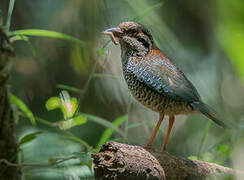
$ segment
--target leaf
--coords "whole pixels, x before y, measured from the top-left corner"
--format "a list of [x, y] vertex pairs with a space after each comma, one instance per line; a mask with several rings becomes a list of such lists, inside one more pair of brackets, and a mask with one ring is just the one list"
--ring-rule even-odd
[[41, 131], [36, 131], [38, 132], [31, 133], [26, 135], [20, 139], [19, 146], [29, 142], [35, 139], [37, 136], [38, 135], [42, 133]]
[[129, 124], [125, 129], [135, 128], [136, 127], [141, 126], [145, 123], [138, 122], [134, 122], [136, 123]]
[[77, 99], [73, 97], [74, 98], [70, 98], [70, 96], [68, 92], [66, 91], [61, 91], [60, 96], [59, 94], [61, 101], [62, 104], [61, 109], [62, 111], [65, 119], [73, 117], [73, 116], [75, 113], [78, 107]]
[[14, 6], [15, 2], [15, 0], [10, 0], [9, 2], [9, 6], [7, 19], [6, 26], [6, 31], [9, 31], [11, 23], [11, 19]]
[[[101, 145], [107, 142], [110, 138], [115, 130], [116, 129], [111, 128], [107, 128], [102, 135], [99, 141], [97, 147], [97, 151], [101, 146]], [[119, 127], [124, 121], [128, 119], [128, 116], [126, 115], [124, 116], [122, 116], [113, 121], [113, 123], [112, 123], [115, 127]]]
[[18, 41], [21, 40], [26, 41], [31, 51], [33, 56], [36, 57], [36, 51], [32, 44], [29, 40], [29, 37], [22, 35], [15, 35], [17, 36], [13, 36], [10, 38], [10, 42]]
[[23, 101], [14, 95], [12, 94], [10, 94], [10, 101], [11, 103], [16, 105], [21, 111], [25, 113], [25, 115], [29, 118], [32, 125], [35, 125], [36, 123], [35, 118], [33, 114], [29, 108], [27, 107]]
[[85, 43], [79, 39], [59, 32], [46, 30], [38, 29], [23, 29], [25, 30], [20, 30], [12, 31], [8, 33], [8, 36], [18, 35], [31, 36], [46, 37], [59, 39], [66, 40], [82, 45]]
[[78, 126], [87, 122], [87, 118], [84, 116], [81, 115], [77, 116], [73, 118], [59, 122], [58, 125], [61, 130], [66, 130], [76, 126]]
[[10, 42], [19, 41], [20, 40], [27, 41], [30, 39], [26, 36], [20, 35], [15, 35], [17, 36], [13, 36], [10, 38]]
[[80, 93], [84, 92], [80, 89], [75, 87], [72, 87], [67, 85], [60, 84], [56, 85], [56, 87], [61, 89], [71, 91], [76, 93]]
[[203, 135], [201, 139], [200, 145], [198, 153], [198, 157], [200, 157], [202, 149], [208, 135], [212, 122], [213, 121], [209, 120], [208, 121], [204, 131]]
[[56, 97], [52, 97], [50, 98], [46, 101], [46, 105], [45, 105], [47, 110], [50, 111], [48, 110], [53, 110], [59, 108], [60, 108], [61, 104], [61, 102], [60, 98]]
[[120, 130], [120, 129], [110, 122], [106, 120], [103, 120], [105, 119], [92, 115], [83, 113], [81, 114], [88, 118], [88, 120], [92, 121], [105, 127], [108, 127], [113, 129], [119, 134], [123, 137], [125, 137], [125, 133]]
[[150, 7], [145, 10], [144, 10], [142, 14], [135, 17], [135, 19], [134, 17], [132, 21], [134, 21], [138, 22], [139, 21], [148, 14], [152, 11], [153, 11], [158, 8], [162, 6], [163, 4], [163, 2], [159, 2], [161, 3], [158, 3]]

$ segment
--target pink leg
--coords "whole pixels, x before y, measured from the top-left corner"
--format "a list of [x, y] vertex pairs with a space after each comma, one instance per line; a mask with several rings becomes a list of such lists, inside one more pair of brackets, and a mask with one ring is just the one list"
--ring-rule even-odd
[[150, 142], [148, 142], [146, 147], [149, 148], [151, 148], [153, 141], [157, 133], [162, 122], [164, 118], [164, 114], [161, 114], [160, 112], [159, 116], [159, 120], [157, 124], [151, 137], [149, 141]]
[[174, 123], [175, 117], [173, 116], [169, 116], [169, 124], [167, 134], [166, 139], [163, 146], [163, 151], [166, 151], [166, 148], [170, 134]]

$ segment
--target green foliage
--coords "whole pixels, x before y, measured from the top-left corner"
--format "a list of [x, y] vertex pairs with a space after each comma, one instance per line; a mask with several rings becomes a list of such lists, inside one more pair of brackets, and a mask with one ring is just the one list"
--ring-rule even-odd
[[[99, 141], [96, 150], [97, 148], [97, 152], [100, 149], [101, 145], [107, 142], [110, 138], [115, 130], [116, 129], [111, 128], [107, 128], [102, 135]], [[116, 127], [119, 127], [124, 121], [128, 119], [128, 116], [126, 115], [124, 116], [122, 116], [114, 120], [112, 124]]]
[[198, 153], [198, 157], [200, 157], [203, 146], [205, 141], [206, 141], [207, 137], [208, 134], [211, 126], [212, 122], [211, 120], [208, 120], [207, 124], [204, 131], [200, 144], [199, 150]]
[[139, 15], [132, 19], [132, 21], [136, 21], [137, 22], [141, 20], [142, 19], [151, 12], [154, 11], [159, 8], [163, 6], [163, 4], [165, 3], [161, 2], [159, 3], [147, 8], [148, 9], [143, 10], [142, 14]]
[[81, 114], [75, 116], [75, 114], [77, 111], [78, 107], [78, 103], [76, 98], [74, 97], [71, 98], [68, 92], [66, 91], [61, 91], [61, 94], [60, 92], [59, 97], [53, 97], [49, 98], [46, 102], [46, 109], [49, 110], [53, 110], [59, 108], [63, 114], [64, 120], [56, 123], [61, 130], [66, 130], [76, 126], [78, 126], [87, 122], [87, 118]]
[[79, 115], [73, 118], [71, 118], [67, 120], [62, 121], [58, 123], [58, 127], [62, 130], [66, 130], [71, 128], [77, 126], [81, 125], [87, 122], [87, 118], [81, 115]]
[[244, 81], [244, 63], [243, 58], [244, 60], [244, 27], [243, 18], [239, 18], [244, 16], [244, 9], [243, 2], [242, 0], [230, 1], [224, 0], [226, 1], [218, 0], [219, 20], [218, 35], [220, 43], [226, 52], [229, 57], [230, 60], [241, 76]]
[[75, 98], [70, 98], [70, 97], [67, 91], [62, 91], [59, 96], [60, 97], [52, 97], [47, 100], [46, 105], [46, 109], [49, 110], [53, 110], [59, 108], [63, 114], [65, 120], [66, 119], [73, 117], [73, 116], [77, 110], [78, 106], [77, 99]]
[[15, 104], [29, 119], [32, 124], [35, 125], [36, 123], [36, 122], [35, 118], [33, 114], [26, 104], [20, 99], [14, 95], [12, 94], [10, 94], [10, 100], [11, 104]]
[[39, 131], [32, 133], [28, 134], [21, 138], [19, 142], [19, 146], [27, 143], [30, 142], [35, 139], [38, 135], [42, 133], [41, 131]]
[[8, 32], [10, 28], [11, 23], [11, 19], [14, 6], [15, 2], [15, 0], [10, 0], [9, 3], [8, 15], [6, 25], [6, 31]]
[[10, 42], [21, 41], [19, 40], [25, 41], [28, 45], [31, 51], [33, 56], [36, 57], [36, 51], [29, 39], [29, 37], [22, 35], [15, 35], [16, 36], [12, 36], [10, 39], [9, 37], [10, 41]]
[[66, 90], [77, 93], [81, 93], [84, 92], [80, 89], [75, 87], [73, 87], [67, 85], [59, 84], [55, 86], [60, 89]]
[[83, 112], [83, 115], [87, 117], [89, 121], [92, 121], [105, 127], [111, 128], [123, 137], [125, 137], [125, 133], [122, 131], [112, 123], [101, 118], [102, 117], [93, 116], [95, 115], [85, 114]]
[[61, 104], [60, 109], [62, 110], [64, 117], [64, 119], [70, 118], [73, 117], [73, 116], [77, 110], [78, 106], [77, 99], [75, 98], [70, 98], [70, 97], [67, 91], [62, 91], [59, 96], [61, 101]]
[[224, 159], [229, 158], [232, 156], [231, 146], [226, 144], [220, 144], [217, 149], [217, 153], [220, 157], [221, 155], [223, 159], [224, 156]]
[[46, 109], [49, 110], [53, 110], [59, 108], [60, 108], [61, 104], [62, 105], [61, 101], [59, 97], [53, 97], [49, 98], [46, 102]]
[[[98, 85], [94, 82], [95, 86], [89, 86], [94, 78], [116, 78], [116, 80], [122, 80], [115, 76], [107, 74], [102, 74], [103, 70], [99, 65], [100, 61], [100, 56], [106, 55], [106, 51], [111, 40], [108, 40], [101, 49], [93, 50], [97, 42], [91, 42], [91, 46], [84, 46], [85, 43], [79, 39], [73, 37], [59, 32], [40, 29], [26, 29], [9, 32], [14, 4], [14, 0], [9, 0], [9, 8], [6, 26], [6, 30], [11, 42], [22, 40], [29, 44], [33, 56], [36, 56], [36, 52], [31, 43], [30, 36], [41, 37], [46, 37], [65, 40], [76, 44], [69, 49], [72, 52], [62, 52], [66, 57], [71, 55], [71, 58], [76, 61], [72, 67], [77, 70], [76, 73], [80, 75], [79, 78], [75, 77], [72, 82], [76, 80], [76, 78], [83, 81], [86, 79], [86, 83], [83, 89], [80, 89], [61, 84], [57, 85], [57, 88], [77, 93], [81, 97], [75, 98], [70, 96], [66, 91], [62, 91], [58, 97], [52, 97], [46, 101], [46, 109], [49, 110], [59, 109], [63, 116], [62, 120], [55, 122], [50, 121], [34, 116], [27, 106], [19, 99], [11, 95], [10, 99], [12, 104], [16, 104], [15, 108], [17, 107], [22, 111], [14, 114], [29, 118], [33, 125], [36, 121], [45, 127], [41, 126], [37, 128], [44, 128], [49, 127], [45, 131], [55, 132], [59, 138], [71, 141], [70, 142], [68, 150], [73, 143], [81, 149], [85, 146], [85, 150], [90, 152], [75, 153], [71, 154], [80, 160], [80, 164], [77, 164], [77, 160], [73, 161], [69, 161], [68, 167], [58, 169], [48, 169], [42, 170], [41, 178], [48, 179], [43, 174], [47, 171], [57, 172], [60, 174], [64, 174], [65, 168], [71, 168], [78, 165], [86, 165], [91, 169], [92, 165], [91, 152], [97, 151], [102, 144], [111, 139], [113, 133], [118, 133], [119, 137], [119, 140], [131, 140], [127, 136], [128, 129], [140, 126], [144, 124], [154, 128], [155, 124], [151, 121], [129, 123], [126, 115], [115, 119], [112, 123], [100, 117], [88, 114], [80, 113], [78, 111], [78, 102], [82, 101], [83, 95], [89, 91], [89, 87], [94, 87]], [[149, 25], [151, 22], [152, 27], [148, 27], [154, 30], [155, 34], [156, 42], [171, 53], [176, 57], [176, 61], [178, 61], [177, 56], [181, 56], [184, 59], [189, 59], [187, 47], [182, 49], [181, 45], [178, 40], [185, 44], [184, 39], [188, 39], [186, 45], [193, 43], [195, 46], [195, 41], [191, 42], [190, 38], [187, 35], [187, 31], [194, 31], [202, 22], [200, 21], [204, 20], [204, 24], [208, 26], [208, 20], [201, 16], [201, 12], [197, 14], [197, 19], [192, 10], [192, 2], [189, 7], [185, 6], [186, 2], [180, 4], [189, 11], [185, 12], [193, 22], [189, 24], [194, 24], [194, 28], [188, 27], [186, 22], [185, 26], [172, 23], [169, 30], [166, 24], [171, 20], [170, 22], [177, 22], [179, 14], [177, 13], [167, 17], [165, 15], [162, 22], [162, 17], [154, 12], [164, 4], [162, 2], [152, 5], [153, 2], [137, 0], [133, 1], [127, 0], [129, 7], [126, 7], [126, 11], [131, 8], [134, 11], [128, 13], [128, 17], [122, 19], [131, 19], [134, 21], [139, 21], [144, 20], [145, 24]], [[230, 58], [231, 62], [236, 68], [240, 74], [244, 77], [243, 52], [244, 37], [243, 28], [242, 16], [244, 6], [241, 6], [241, 0], [238, 0], [234, 2], [225, 0], [218, 0], [219, 4], [219, 12], [216, 12], [220, 21], [219, 28], [216, 34], [219, 36], [219, 40], [224, 50]], [[243, 128], [238, 131], [232, 132], [236, 136], [228, 134], [218, 129], [211, 136], [213, 137], [222, 132], [223, 137], [217, 137], [217, 143], [209, 147], [204, 147], [214, 142], [206, 143], [210, 132], [211, 125], [211, 121], [207, 122], [201, 140], [199, 150], [197, 155], [188, 157], [191, 159], [196, 159], [219, 163], [223, 164], [231, 158], [234, 143], [243, 135]], [[68, 131], [70, 128], [79, 126], [87, 122], [87, 120], [94, 122], [106, 128], [103, 134], [98, 138], [99, 142], [95, 150], [90, 144], [92, 136], [89, 140], [83, 139], [72, 133], [72, 130]], [[79, 22], [75, 22], [76, 18], [72, 18], [72, 22], [74, 19], [75, 25], [70, 22], [68, 17], [66, 17], [61, 26], [54, 26], [57, 27], [68, 28], [72, 26], [73, 32], [81, 32], [79, 36], [83, 39], [90, 40], [91, 38], [87, 36], [87, 33], [89, 25], [84, 27], [79, 27]], [[19, 140], [19, 145], [25, 144], [34, 140], [42, 132], [38, 131], [26, 135]], [[199, 131], [188, 131], [185, 137], [180, 137], [176, 143], [183, 139], [188, 142], [189, 138], [195, 135], [194, 133], [199, 133]], [[46, 54], [42, 54], [42, 53], [46, 51], [38, 47], [38, 57], [31, 59], [40, 59], [39, 55], [43, 55], [40, 57], [45, 60], [47, 59]], [[54, 22], [55, 18], [51, 17], [52, 21], [42, 18], [36, 24], [40, 25], [44, 22], [48, 24]], [[54, 146], [49, 150], [45, 149], [46, 153], [56, 152], [53, 148], [60, 148], [58, 145], [59, 142], [55, 142]], [[48, 165], [54, 165], [59, 159], [51, 157]], [[56, 6], [54, 15], [61, 14], [66, 9], [62, 9], [62, 12], [57, 8], [60, 6]], [[88, 107], [90, 106], [89, 102], [82, 102], [87, 106], [86, 108], [90, 113], [93, 107]], [[17, 49], [17, 53], [25, 54], [26, 48]], [[38, 148], [34, 147], [27, 149], [27, 152], [31, 151], [39, 152]], [[45, 117], [45, 113], [35, 107], [39, 115]], [[59, 51], [52, 46], [49, 53], [52, 55], [54, 51]], [[198, 31], [200, 41], [204, 40], [202, 33]], [[122, 20], [116, 17], [112, 19], [114, 23]], [[26, 22], [30, 23], [34, 19], [26, 17]], [[238, 105], [233, 108], [226, 108], [234, 112], [233, 109], [242, 107]], [[189, 148], [190, 152], [188, 153], [195, 153], [195, 148]], [[23, 171], [25, 175], [33, 173], [32, 171]], [[189, 56], [199, 55], [197, 51], [195, 51]], [[214, 23], [211, 21], [211, 28], [215, 31]], [[69, 6], [74, 8], [74, 4], [71, 3], [66, 2]], [[95, 64], [90, 64], [90, 59], [94, 61], [95, 58], [96, 60]], [[173, 10], [178, 8], [171, 4], [170, 7]], [[200, 68], [205, 66], [201, 66], [199, 69], [200, 74], [205, 71]], [[171, 15], [166, 11], [160, 13], [161, 15], [166, 14]], [[110, 114], [103, 112], [101, 116], [107, 116]], [[206, 60], [201, 62], [209, 67]], [[217, 50], [208, 48], [215, 54]], [[238, 117], [238, 113], [234, 113], [233, 117]], [[45, 61], [41, 61], [42, 65], [46, 66]], [[180, 34], [178, 31], [175, 27], [180, 27]], [[92, 127], [89, 132], [97, 130]], [[128, 105], [127, 115], [131, 111], [130, 110]], [[92, 71], [88, 71], [88, 67], [92, 67]], [[17, 20], [19, 20], [17, 10], [16, 15]], [[32, 177], [28, 177], [25, 179], [35, 179]], [[227, 139], [233, 142], [226, 143]], [[196, 18], [199, 23], [194, 23]], [[112, 22], [108, 18], [108, 24]], [[33, 94], [32, 88], [29, 94]], [[24, 149], [25, 146], [21, 146], [21, 150]], [[208, 152], [204, 152], [203, 149], [207, 149]], [[1, 14], [0, 16], [0, 27], [1, 25]], [[39, 142], [39, 137], [36, 144], [41, 143]], [[188, 147], [197, 146], [194, 144]], [[177, 38], [173, 35], [177, 33]], [[59, 80], [63, 78], [59, 75]], [[216, 86], [221, 87], [221, 83]], [[184, 38], [180, 37], [183, 33]], [[97, 28], [95, 23], [93, 27]], [[103, 28], [101, 23], [99, 27]], [[123, 129], [121, 128], [121, 124], [123, 124]], [[58, 53], [55, 54], [60, 58]], [[93, 13], [97, 15], [101, 13]], [[47, 47], [51, 47], [49, 43]], [[202, 47], [198, 45], [194, 47]], [[241, 127], [241, 123], [237, 125]], [[49, 137], [45, 140], [49, 141]], [[133, 139], [134, 143], [137, 139]], [[237, 8], [237, 11], [232, 12]], [[235, 138], [231, 140], [230, 137]], [[89, 76], [86, 75], [90, 72]], [[211, 16], [205, 16], [208, 18]], [[21, 24], [18, 25], [20, 28]], [[105, 67], [106, 63], [103, 64]], [[75, 83], [80, 83], [80, 81]], [[218, 45], [212, 42], [211, 43]]]
[[76, 43], [80, 45], [82, 45], [85, 43], [79, 39], [59, 32], [47, 30], [37, 29], [23, 29], [25, 30], [20, 30], [12, 31], [6, 34], [9, 36], [14, 36], [18, 35], [29, 36], [46, 37], [59, 39], [66, 40]]
[[105, 54], [105, 50], [106, 51], [108, 46], [111, 41], [112, 40], [108, 40], [103, 46], [103, 47], [99, 49], [97, 53], [98, 53], [98, 56], [101, 56]]

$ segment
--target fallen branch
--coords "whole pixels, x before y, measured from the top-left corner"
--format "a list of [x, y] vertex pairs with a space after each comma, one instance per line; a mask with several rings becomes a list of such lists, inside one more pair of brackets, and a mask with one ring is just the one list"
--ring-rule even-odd
[[105, 179], [128, 180], [132, 179], [134, 180], [138, 179], [142, 180], [147, 179], [158, 179], [162, 180], [166, 179], [189, 180], [198, 180], [205, 179], [208, 177], [218, 177], [222, 175], [233, 174], [237, 172], [232, 169], [212, 163], [209, 163], [197, 160], [192, 160], [184, 158], [178, 157], [173, 156], [166, 152], [156, 152], [153, 150], [147, 150], [141, 147], [118, 143], [116, 142], [109, 142], [104, 145], [100, 149], [99, 153], [93, 155], [95, 178], [100, 180]]

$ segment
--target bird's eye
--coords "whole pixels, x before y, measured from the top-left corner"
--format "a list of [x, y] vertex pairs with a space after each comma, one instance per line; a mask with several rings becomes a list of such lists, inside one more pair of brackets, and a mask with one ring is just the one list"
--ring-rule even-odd
[[130, 31], [134, 34], [137, 33], [137, 29], [133, 29]]

